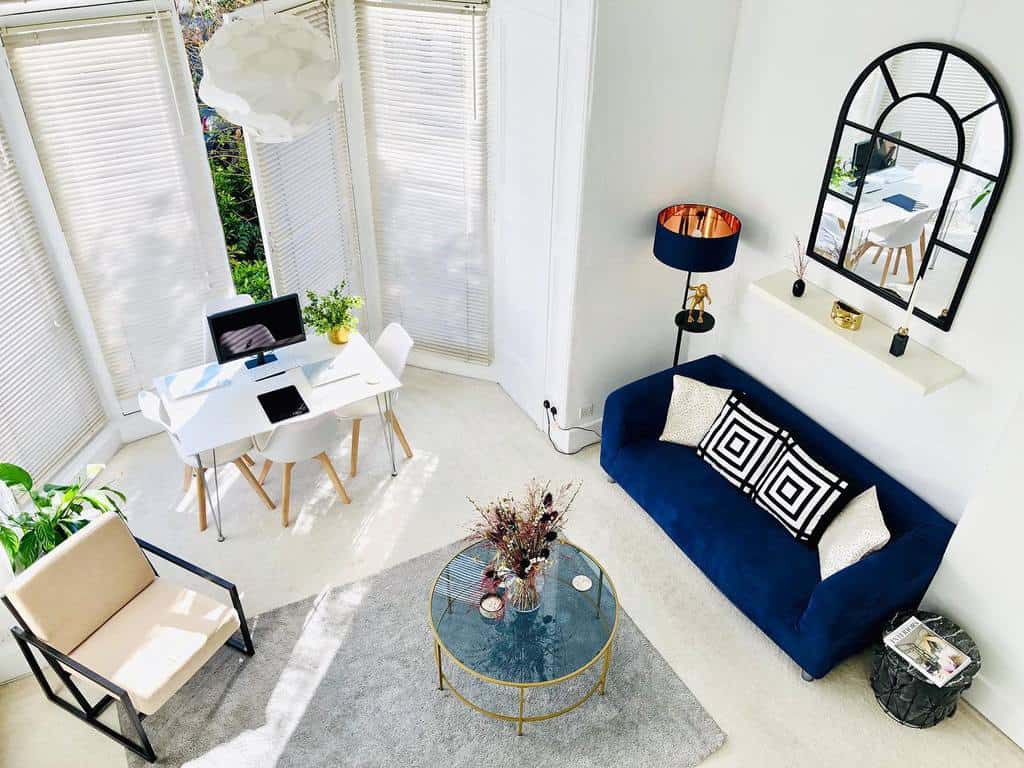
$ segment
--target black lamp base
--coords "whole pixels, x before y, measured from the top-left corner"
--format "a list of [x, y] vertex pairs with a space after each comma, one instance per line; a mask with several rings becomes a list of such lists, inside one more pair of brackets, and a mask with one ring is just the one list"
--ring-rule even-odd
[[[675, 315], [675, 323], [680, 330], [690, 333], [704, 333], [713, 329], [715, 325], [715, 318], [710, 312], [705, 311], [702, 316], [696, 311], [682, 310]], [[687, 318], [692, 316], [692, 321]]]

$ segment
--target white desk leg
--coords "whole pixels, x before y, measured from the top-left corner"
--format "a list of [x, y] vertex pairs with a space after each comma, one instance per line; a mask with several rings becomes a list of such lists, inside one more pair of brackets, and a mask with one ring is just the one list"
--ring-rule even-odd
[[[204, 483], [205, 490], [211, 511], [212, 511], [217, 532], [217, 541], [222, 543], [225, 539], [222, 529], [219, 489], [218, 467], [216, 459], [216, 452], [214, 448], [212, 452], [213, 458], [213, 467], [216, 505], [213, 501], [210, 496], [209, 484]], [[205, 472], [200, 453], [195, 455], [198, 466], [199, 473]]]
[[395, 454], [394, 435], [394, 431], [389, 417], [391, 402], [391, 395], [389, 391], [381, 395], [376, 396], [377, 407], [379, 412], [384, 433], [385, 441], [391, 463], [392, 471], [392, 477], [397, 477], [397, 467]]

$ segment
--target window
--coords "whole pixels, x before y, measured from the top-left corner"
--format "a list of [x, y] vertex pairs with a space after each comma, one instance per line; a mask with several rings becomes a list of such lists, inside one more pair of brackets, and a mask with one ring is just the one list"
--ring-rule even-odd
[[3, 38], [33, 140], [63, 230], [115, 390], [127, 412], [136, 410], [135, 395], [158, 375], [200, 363], [203, 359], [202, 308], [208, 298], [230, 294], [230, 277], [199, 130], [184, 51], [173, 16], [165, 14], [74, 22], [7, 29]]
[[[271, 278], [276, 295], [299, 292], [304, 302], [307, 289], [323, 294], [345, 280], [351, 293], [361, 293], [360, 265], [343, 100], [339, 94], [338, 108], [297, 141], [274, 144], [249, 140], [252, 173]], [[302, 17], [329, 37], [337, 48], [332, 3], [316, 0], [288, 11]]]
[[491, 362], [490, 269], [486, 228], [486, 157], [487, 59], [486, 4], [436, 0], [425, 2], [389, 2], [385, 0], [357, 0], [357, 31], [373, 201], [383, 321], [399, 321], [413, 335], [419, 348], [483, 364]]
[[24, 466], [36, 480], [45, 480], [104, 426], [105, 415], [91, 378], [86, 359], [49, 262], [4, 133], [0, 129], [0, 275], [0, 324], [4, 338], [4, 365], [0, 367], [0, 458]]

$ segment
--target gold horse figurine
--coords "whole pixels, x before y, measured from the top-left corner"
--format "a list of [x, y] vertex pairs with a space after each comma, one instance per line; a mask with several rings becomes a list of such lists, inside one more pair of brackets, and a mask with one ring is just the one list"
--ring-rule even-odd
[[713, 302], [709, 292], [709, 286], [705, 283], [701, 283], [688, 289], [694, 293], [689, 299], [690, 304], [687, 319], [687, 323], [693, 323], [693, 311], [698, 310], [698, 315], [697, 324], [703, 324], [704, 320], [705, 301], [709, 305]]

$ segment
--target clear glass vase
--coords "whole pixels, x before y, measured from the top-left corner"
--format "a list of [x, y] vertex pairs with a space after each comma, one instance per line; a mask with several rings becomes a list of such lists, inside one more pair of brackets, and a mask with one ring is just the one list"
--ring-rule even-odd
[[541, 597], [535, 578], [531, 577], [524, 579], [514, 575], [508, 585], [508, 604], [519, 613], [529, 613], [535, 611], [539, 608]]

